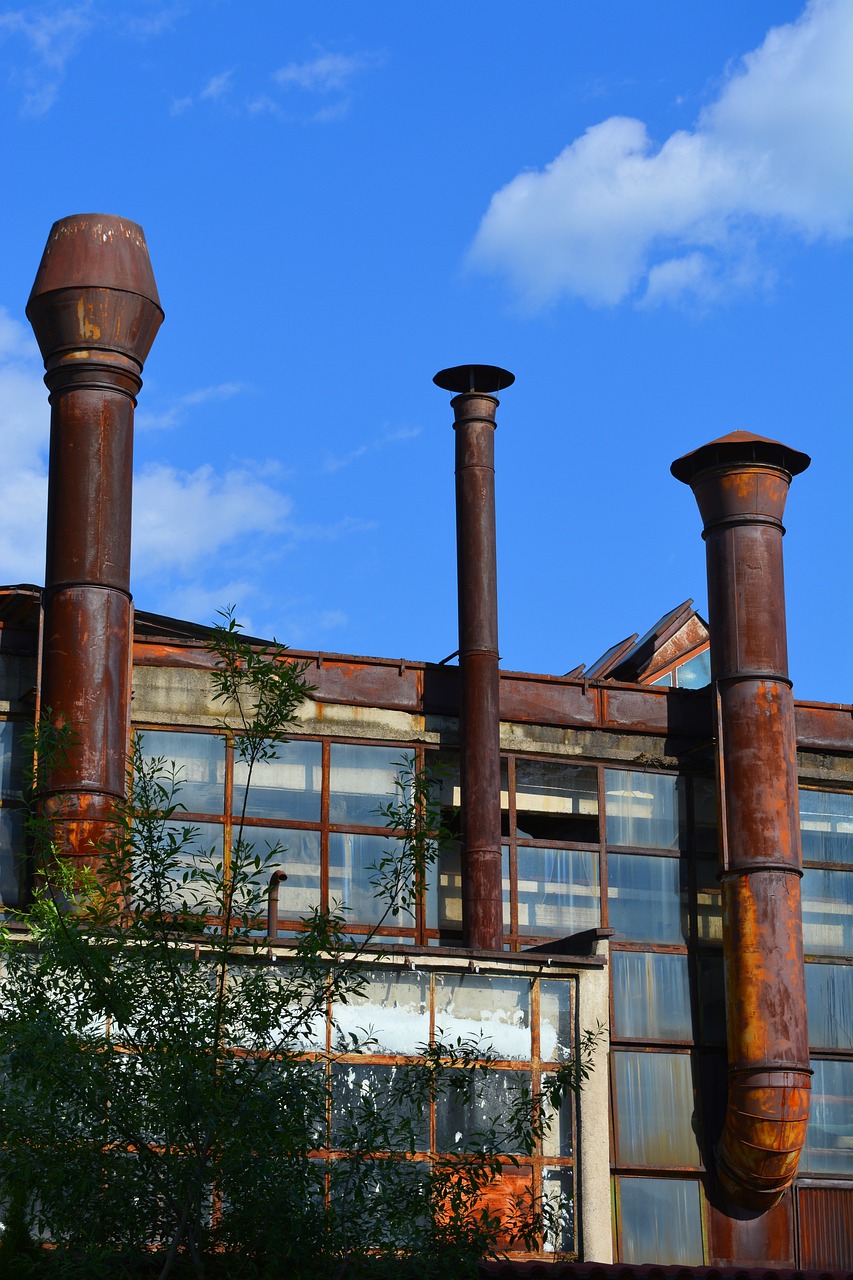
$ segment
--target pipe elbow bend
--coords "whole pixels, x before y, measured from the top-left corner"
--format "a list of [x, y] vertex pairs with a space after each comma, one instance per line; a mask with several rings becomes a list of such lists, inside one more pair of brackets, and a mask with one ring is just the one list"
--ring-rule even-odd
[[772, 1208], [795, 1178], [807, 1131], [812, 1072], [806, 1067], [792, 1069], [731, 1073], [727, 1109], [723, 1132], [716, 1151], [718, 1176], [727, 1194], [741, 1207], [762, 1211]]

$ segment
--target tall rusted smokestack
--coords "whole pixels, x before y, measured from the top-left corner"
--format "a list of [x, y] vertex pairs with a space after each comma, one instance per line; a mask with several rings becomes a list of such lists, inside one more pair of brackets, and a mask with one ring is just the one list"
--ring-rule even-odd
[[463, 927], [466, 947], [489, 952], [503, 949], [500, 782], [500, 738], [494, 466], [495, 413], [499, 402], [493, 393], [514, 383], [514, 374], [488, 365], [467, 365], [441, 371], [432, 379], [440, 388], [457, 393], [451, 403], [455, 413], [459, 653], [462, 688], [461, 729], [462, 733], [461, 774], [463, 857], [462, 862]]
[[782, 518], [791, 478], [810, 465], [808, 456], [772, 440], [736, 431], [673, 462], [672, 475], [691, 486], [703, 519], [706, 546], [712, 667], [716, 693], [721, 812], [723, 925], [728, 1041], [728, 1107], [717, 1155], [718, 1172], [725, 1190], [742, 1207], [763, 1210], [774, 1205], [795, 1177], [808, 1123], [810, 1080], [800, 897], [801, 864], [793, 693], [788, 675], [783, 576]]
[[87, 214], [61, 219], [51, 231], [26, 309], [44, 359], [51, 407], [51, 432], [41, 689], [41, 704], [56, 725], [69, 725], [71, 739], [62, 760], [49, 767], [42, 798], [45, 813], [54, 819], [54, 838], [65, 854], [81, 864], [92, 861], [92, 848], [104, 835], [115, 801], [125, 795], [133, 614], [129, 588], [133, 421], [142, 368], [163, 318], [143, 231], [137, 224], [114, 216]]

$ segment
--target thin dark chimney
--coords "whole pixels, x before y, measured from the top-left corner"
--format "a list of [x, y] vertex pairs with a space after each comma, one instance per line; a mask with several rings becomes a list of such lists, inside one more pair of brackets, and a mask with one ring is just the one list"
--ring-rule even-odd
[[464, 945], [476, 950], [499, 951], [503, 945], [500, 785], [500, 736], [494, 466], [495, 413], [499, 402], [493, 393], [512, 385], [515, 376], [500, 368], [484, 365], [467, 365], [441, 371], [433, 378], [437, 386], [456, 394], [451, 402], [455, 415], [459, 654], [462, 689], [461, 725], [462, 871]]

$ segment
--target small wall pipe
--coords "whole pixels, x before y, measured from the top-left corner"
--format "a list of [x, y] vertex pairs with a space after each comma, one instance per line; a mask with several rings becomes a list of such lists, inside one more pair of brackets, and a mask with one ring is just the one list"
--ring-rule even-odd
[[45, 362], [51, 412], [49, 486], [40, 705], [56, 725], [67, 725], [71, 736], [61, 759], [49, 763], [41, 794], [42, 811], [51, 819], [54, 840], [64, 854], [82, 865], [94, 862], [93, 849], [106, 834], [116, 801], [125, 797], [133, 622], [130, 570], [133, 417], [143, 365], [163, 318], [143, 232], [137, 224], [114, 216], [87, 214], [61, 219], [51, 230], [26, 310]]
[[716, 1156], [719, 1179], [732, 1200], [746, 1208], [762, 1211], [775, 1205], [795, 1177], [808, 1123], [810, 1083], [800, 897], [801, 863], [793, 692], [788, 674], [782, 555], [782, 517], [791, 478], [809, 465], [810, 458], [777, 442], [737, 431], [672, 463], [672, 474], [692, 488], [703, 518], [707, 561], [712, 671], [717, 709], [723, 922], [728, 1058], [728, 1105]]
[[485, 951], [501, 951], [503, 943], [500, 782], [500, 735], [494, 465], [495, 413], [499, 403], [493, 392], [513, 384], [514, 375], [493, 366], [469, 365], [442, 371], [433, 378], [436, 385], [457, 393], [451, 403], [455, 413], [459, 658], [462, 686], [461, 709], [462, 885], [463, 934], [466, 947]]

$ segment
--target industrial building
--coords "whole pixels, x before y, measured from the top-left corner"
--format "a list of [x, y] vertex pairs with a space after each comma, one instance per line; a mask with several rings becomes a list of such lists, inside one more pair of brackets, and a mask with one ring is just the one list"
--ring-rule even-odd
[[[697, 496], [708, 556], [709, 620], [684, 603], [589, 666], [561, 676], [501, 671], [498, 662], [492, 445], [499, 391], [513, 380], [504, 370], [477, 365], [442, 371], [435, 382], [452, 393], [456, 444], [460, 624], [458, 665], [305, 652], [314, 691], [301, 709], [299, 729], [252, 790], [248, 822], [257, 838], [287, 845], [273, 949], [285, 955], [304, 913], [336, 899], [347, 905], [352, 936], [369, 932], [377, 910], [368, 872], [388, 837], [375, 812], [391, 796], [401, 754], [446, 765], [443, 801], [460, 815], [459, 844], [444, 850], [414, 913], [380, 929], [383, 957], [369, 988], [378, 1040], [364, 1068], [381, 1072], [412, 1052], [438, 1022], [451, 1031], [482, 1027], [508, 1071], [529, 1072], [532, 1084], [572, 1054], [581, 1029], [606, 1025], [591, 1079], [532, 1158], [511, 1176], [574, 1198], [559, 1249], [579, 1271], [591, 1263], [846, 1272], [853, 1269], [853, 707], [795, 700], [787, 670], [782, 572], [782, 518], [789, 485], [810, 459], [786, 445], [739, 431], [684, 455], [671, 469]], [[133, 610], [129, 589], [133, 408], [162, 314], [141, 229], [122, 219], [85, 215], [55, 224], [27, 307], [46, 365], [52, 413], [46, 585], [0, 588], [0, 736], [3, 746], [0, 887], [6, 907], [25, 901], [29, 875], [20, 832], [21, 733], [43, 706], [81, 728], [47, 794], [63, 795], [62, 840], [69, 855], [85, 857], [123, 791], [130, 729], [143, 731], [146, 750], [181, 766], [187, 815], [212, 846], [228, 851], [241, 769], [212, 693], [207, 628]], [[423, 1156], [443, 1140], [444, 1119], [435, 1115]]]

